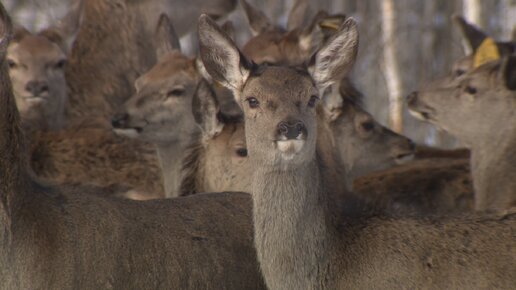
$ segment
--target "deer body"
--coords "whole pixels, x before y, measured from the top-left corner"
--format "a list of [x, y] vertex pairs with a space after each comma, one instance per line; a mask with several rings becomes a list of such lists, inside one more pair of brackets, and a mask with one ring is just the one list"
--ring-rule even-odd
[[426, 221], [421, 219], [384, 217], [346, 210], [338, 212], [331, 201], [331, 175], [324, 171], [332, 170], [316, 150], [318, 130], [315, 106], [318, 94], [349, 71], [356, 56], [358, 41], [357, 29], [353, 20], [347, 20], [314, 57], [314, 64], [306, 70], [288, 67], [255, 66], [242, 55], [236, 46], [205, 14], [199, 20], [199, 30], [201, 55], [207, 70], [213, 78], [232, 90], [245, 115], [246, 138], [250, 159], [257, 167], [251, 188], [255, 241], [258, 258], [267, 286], [271, 289], [385, 289], [414, 288], [439, 289], [451, 285], [455, 288], [474, 288], [478, 287], [511, 289], [516, 281], [515, 272], [509, 269], [516, 269], [516, 252], [514, 234], [516, 219], [515, 214], [494, 218], [483, 217], [478, 220], [465, 218], [444, 218]]

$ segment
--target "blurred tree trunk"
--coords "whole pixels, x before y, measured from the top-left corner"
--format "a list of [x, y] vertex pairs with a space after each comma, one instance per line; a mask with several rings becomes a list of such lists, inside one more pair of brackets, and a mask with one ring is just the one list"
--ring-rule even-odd
[[401, 94], [403, 90], [400, 75], [399, 64], [397, 54], [398, 49], [397, 40], [395, 36], [396, 24], [396, 19], [397, 19], [393, 0], [384, 0], [381, 7], [382, 29], [382, 38], [384, 46], [383, 53], [383, 62], [388, 91], [389, 105], [389, 126], [396, 132], [401, 133], [403, 130], [403, 103]]

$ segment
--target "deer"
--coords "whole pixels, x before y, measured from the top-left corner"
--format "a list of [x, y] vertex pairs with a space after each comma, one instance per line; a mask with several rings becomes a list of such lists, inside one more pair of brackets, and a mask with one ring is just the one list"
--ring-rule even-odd
[[246, 193], [215, 193], [175, 199], [142, 202], [108, 197], [76, 188], [62, 187], [41, 183], [31, 174], [25, 149], [25, 142], [8, 73], [6, 50], [12, 34], [11, 21], [4, 8], [0, 5], [0, 223], [2, 229], [0, 233], [0, 263], [9, 267], [0, 267], [0, 289], [99, 289], [103, 288], [126, 289], [220, 289], [221, 285], [226, 289], [266, 289], [260, 274], [252, 241], [251, 200]]
[[[512, 148], [514, 129], [511, 122], [515, 105], [513, 99], [515, 87], [515, 66], [516, 60], [513, 56], [509, 56], [500, 61], [495, 60], [486, 63], [458, 78], [452, 80], [445, 78], [434, 82], [407, 97], [407, 101], [410, 112], [416, 117], [433, 124], [453, 135], [471, 149], [472, 153], [470, 162], [475, 192], [475, 209], [480, 211], [487, 210], [503, 210], [508, 209], [516, 205], [516, 194], [514, 190], [516, 185], [512, 179], [513, 168], [511, 159], [514, 153]], [[478, 112], [488, 112], [483, 114]]]
[[64, 128], [64, 109], [68, 98], [66, 80], [64, 74], [64, 67], [66, 63], [67, 51], [65, 40], [55, 29], [49, 28], [36, 34], [31, 33], [22, 27], [19, 27], [14, 34], [13, 39], [9, 46], [7, 56], [9, 68], [9, 74], [12, 80], [17, 105], [23, 121], [36, 130], [47, 130], [56, 131]]
[[155, 145], [158, 158], [161, 167], [166, 197], [178, 196], [179, 191], [180, 173], [182, 156], [188, 143], [194, 134], [198, 133], [199, 129], [191, 112], [193, 94], [201, 77], [196, 60], [188, 57], [181, 53], [180, 43], [171, 20], [165, 15], [161, 15], [156, 32], [156, 53], [158, 57], [158, 63], [135, 81], [136, 94], [129, 99], [112, 118], [112, 128], [117, 135], [149, 142]]
[[351, 18], [346, 20], [336, 33], [315, 54], [309, 67], [267, 66], [253, 64], [206, 14], [200, 16], [198, 26], [201, 57], [208, 73], [217, 81], [232, 90], [244, 113], [247, 145], [250, 161], [256, 166], [250, 191], [253, 205], [254, 242], [261, 271], [268, 289], [360, 289], [381, 287], [387, 289], [412, 288], [441, 289], [450, 285], [457, 288], [473, 288], [478, 287], [511, 289], [516, 281], [515, 271], [506, 271], [516, 267], [516, 249], [513, 229], [516, 221], [516, 215], [510, 212], [502, 215], [469, 217], [465, 216], [428, 218], [379, 216], [374, 214], [336, 211], [330, 199], [333, 175], [325, 164], [332, 161], [335, 155], [326, 156], [316, 151], [318, 131], [316, 105], [321, 93], [330, 85], [341, 79], [351, 68], [357, 53], [358, 35], [355, 21]]
[[[93, 116], [99, 116], [104, 118], [109, 127], [109, 121], [113, 115], [134, 93], [133, 82], [143, 73], [149, 70], [156, 62], [155, 46], [153, 35], [160, 15], [163, 11], [168, 14], [177, 26], [180, 36], [185, 35], [195, 23], [197, 16], [202, 12], [221, 18], [233, 10], [236, 5], [236, 0], [217, 0], [213, 1], [201, 0], [146, 0], [142, 1], [122, 0], [82, 0], [81, 19], [82, 21], [69, 57], [65, 72], [69, 87], [69, 100], [66, 110], [66, 117], [71, 120], [79, 120]], [[183, 7], [189, 7], [189, 9], [177, 9]]]

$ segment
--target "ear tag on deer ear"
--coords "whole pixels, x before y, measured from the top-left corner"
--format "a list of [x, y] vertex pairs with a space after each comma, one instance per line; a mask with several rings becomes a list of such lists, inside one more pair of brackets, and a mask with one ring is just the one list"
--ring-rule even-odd
[[487, 37], [481, 44], [477, 49], [474, 55], [474, 68], [476, 68], [488, 62], [500, 59], [500, 54], [496, 45], [496, 44], [492, 38]]
[[339, 19], [331, 19], [331, 18], [329, 19], [323, 20], [318, 23], [320, 24], [318, 24], [321, 29], [338, 30], [340, 26], [341, 23], [342, 25], [342, 21]]

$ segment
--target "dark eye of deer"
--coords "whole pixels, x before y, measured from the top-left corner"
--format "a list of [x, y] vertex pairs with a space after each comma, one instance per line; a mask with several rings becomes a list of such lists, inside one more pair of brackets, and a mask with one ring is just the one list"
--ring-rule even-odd
[[63, 69], [66, 63], [66, 60], [61, 60], [57, 62], [54, 67], [57, 69]]
[[309, 103], [308, 101], [308, 106], [312, 108], [315, 107], [316, 104], [318, 99], [320, 99], [317, 96], [313, 95], [310, 98]]
[[249, 97], [245, 100], [248, 102], [250, 108], [258, 108], [259, 106], [259, 101], [254, 97]]
[[466, 92], [469, 94], [476, 94], [477, 90], [476, 88], [469, 86], [466, 87]]
[[174, 89], [172, 90], [167, 93], [167, 97], [177, 97], [183, 95], [185, 91], [184, 89]]
[[8, 60], [8, 64], [9, 68], [15, 68], [17, 66], [16, 62], [12, 61], [14, 60], [8, 59], [7, 62]]
[[374, 124], [371, 122], [366, 122], [362, 123], [361, 127], [362, 125], [362, 128], [366, 131], [370, 131], [374, 129]]
[[240, 157], [247, 157], [248, 153], [247, 149], [245, 148], [241, 148], [236, 150], [236, 154]]

